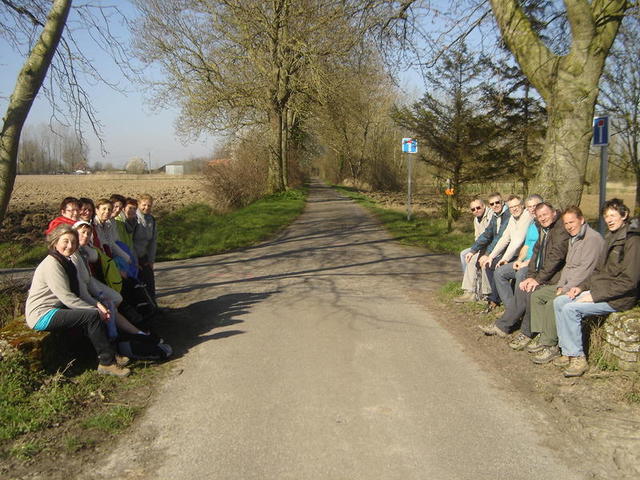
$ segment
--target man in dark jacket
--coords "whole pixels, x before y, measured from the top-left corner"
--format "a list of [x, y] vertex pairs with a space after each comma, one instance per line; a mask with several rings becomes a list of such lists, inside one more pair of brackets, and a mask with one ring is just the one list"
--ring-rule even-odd
[[504, 338], [521, 323], [521, 333], [509, 345], [517, 351], [525, 348], [532, 338], [530, 326], [530, 297], [532, 292], [541, 285], [553, 284], [557, 283], [564, 265], [569, 243], [570, 236], [565, 229], [559, 212], [549, 203], [543, 202], [536, 207], [535, 214], [539, 230], [539, 237], [533, 249], [533, 255], [529, 263], [527, 278], [517, 286], [513, 300], [508, 304], [503, 316], [490, 325], [479, 325], [480, 329], [487, 335], [494, 335]]
[[566, 377], [580, 376], [589, 370], [583, 348], [581, 323], [584, 316], [601, 315], [633, 308], [638, 302], [640, 281], [640, 233], [629, 225], [629, 210], [620, 199], [613, 199], [605, 202], [602, 212], [609, 231], [605, 239], [606, 243], [601, 255], [600, 260], [592, 275], [580, 285], [569, 290], [566, 295], [558, 296], [554, 302], [557, 329], [562, 356], [555, 359], [554, 364], [569, 367], [563, 372]]
[[[467, 263], [472, 259], [475, 254], [479, 252], [486, 255], [490, 254], [507, 227], [511, 215], [509, 210], [502, 200], [501, 195], [496, 192], [489, 195], [489, 204], [493, 211], [494, 215], [485, 230], [476, 240], [465, 257]], [[492, 310], [500, 301], [496, 290], [494, 278], [494, 270], [496, 265], [501, 258], [501, 256], [494, 258], [492, 263], [485, 268], [486, 274], [490, 284], [491, 292], [488, 298], [488, 304], [487, 311]]]

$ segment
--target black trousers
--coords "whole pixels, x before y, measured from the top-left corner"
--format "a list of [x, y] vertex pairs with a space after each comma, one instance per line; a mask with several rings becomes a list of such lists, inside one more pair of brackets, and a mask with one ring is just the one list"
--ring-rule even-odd
[[64, 330], [76, 327], [80, 327], [89, 338], [98, 356], [99, 363], [103, 365], [112, 365], [115, 361], [115, 348], [108, 339], [105, 324], [102, 320], [98, 311], [93, 309], [68, 309], [64, 308], [57, 311], [52, 318], [46, 330], [51, 331], [60, 330]]
[[156, 294], [154, 273], [153, 269], [149, 266], [147, 256], [140, 258], [139, 262], [141, 266], [141, 268], [138, 276], [141, 282], [145, 284], [149, 293], [155, 302]]

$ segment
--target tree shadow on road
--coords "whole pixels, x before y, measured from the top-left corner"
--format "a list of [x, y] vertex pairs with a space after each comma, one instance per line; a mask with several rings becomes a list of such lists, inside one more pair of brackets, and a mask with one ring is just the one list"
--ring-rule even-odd
[[193, 347], [201, 343], [212, 340], [220, 340], [246, 333], [246, 330], [238, 329], [223, 329], [244, 323], [240, 317], [250, 312], [252, 306], [266, 299], [279, 291], [257, 293], [236, 293], [223, 295], [213, 299], [196, 302], [182, 308], [168, 309], [156, 323], [156, 330], [173, 349], [173, 358], [178, 358], [184, 355]]

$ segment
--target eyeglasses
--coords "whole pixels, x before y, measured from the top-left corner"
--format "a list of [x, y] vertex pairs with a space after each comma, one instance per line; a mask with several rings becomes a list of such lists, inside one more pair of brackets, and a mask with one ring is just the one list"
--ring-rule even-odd
[[500, 199], [499, 201], [491, 202], [489, 202], [489, 205], [492, 206], [498, 205], [502, 204], [502, 202]]
[[509, 208], [510, 210], [518, 208], [522, 206], [522, 204], [520, 203], [517, 204], [509, 206]]
[[482, 209], [481, 205], [476, 207], [472, 207], [470, 208], [471, 212], [478, 211]]

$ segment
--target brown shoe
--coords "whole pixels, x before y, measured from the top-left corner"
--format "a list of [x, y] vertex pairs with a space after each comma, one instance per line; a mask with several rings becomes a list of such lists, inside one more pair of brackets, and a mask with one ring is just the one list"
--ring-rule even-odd
[[569, 366], [570, 362], [570, 357], [563, 355], [560, 356], [555, 358], [554, 358], [552, 362], [554, 366], [564, 368]]
[[115, 358], [117, 366], [122, 367], [124, 367], [129, 364], [130, 360], [129, 357], [124, 356], [117, 354], [116, 353]]
[[497, 336], [501, 338], [504, 338], [508, 336], [508, 333], [504, 332], [494, 323], [487, 325], [478, 325], [478, 327], [485, 335], [490, 336]]
[[558, 346], [545, 346], [545, 348], [537, 354], [530, 359], [536, 364], [540, 364], [540, 365], [549, 363], [561, 355], [560, 350]]
[[588, 371], [589, 367], [585, 356], [578, 356], [576, 357], [569, 357], [570, 362], [568, 368], [564, 372], [564, 377], [576, 377], [581, 376]]
[[470, 292], [466, 292], [461, 295], [457, 297], [456, 296], [453, 300], [454, 303], [462, 303], [473, 302], [477, 299], [476, 298], [474, 294]]
[[515, 349], [513, 350], [520, 351], [522, 350], [533, 340], [522, 333], [519, 333], [509, 344], [510, 348]]
[[97, 370], [99, 374], [111, 375], [119, 377], [127, 377], [130, 373], [130, 369], [120, 367], [116, 363], [109, 365], [99, 365]]

